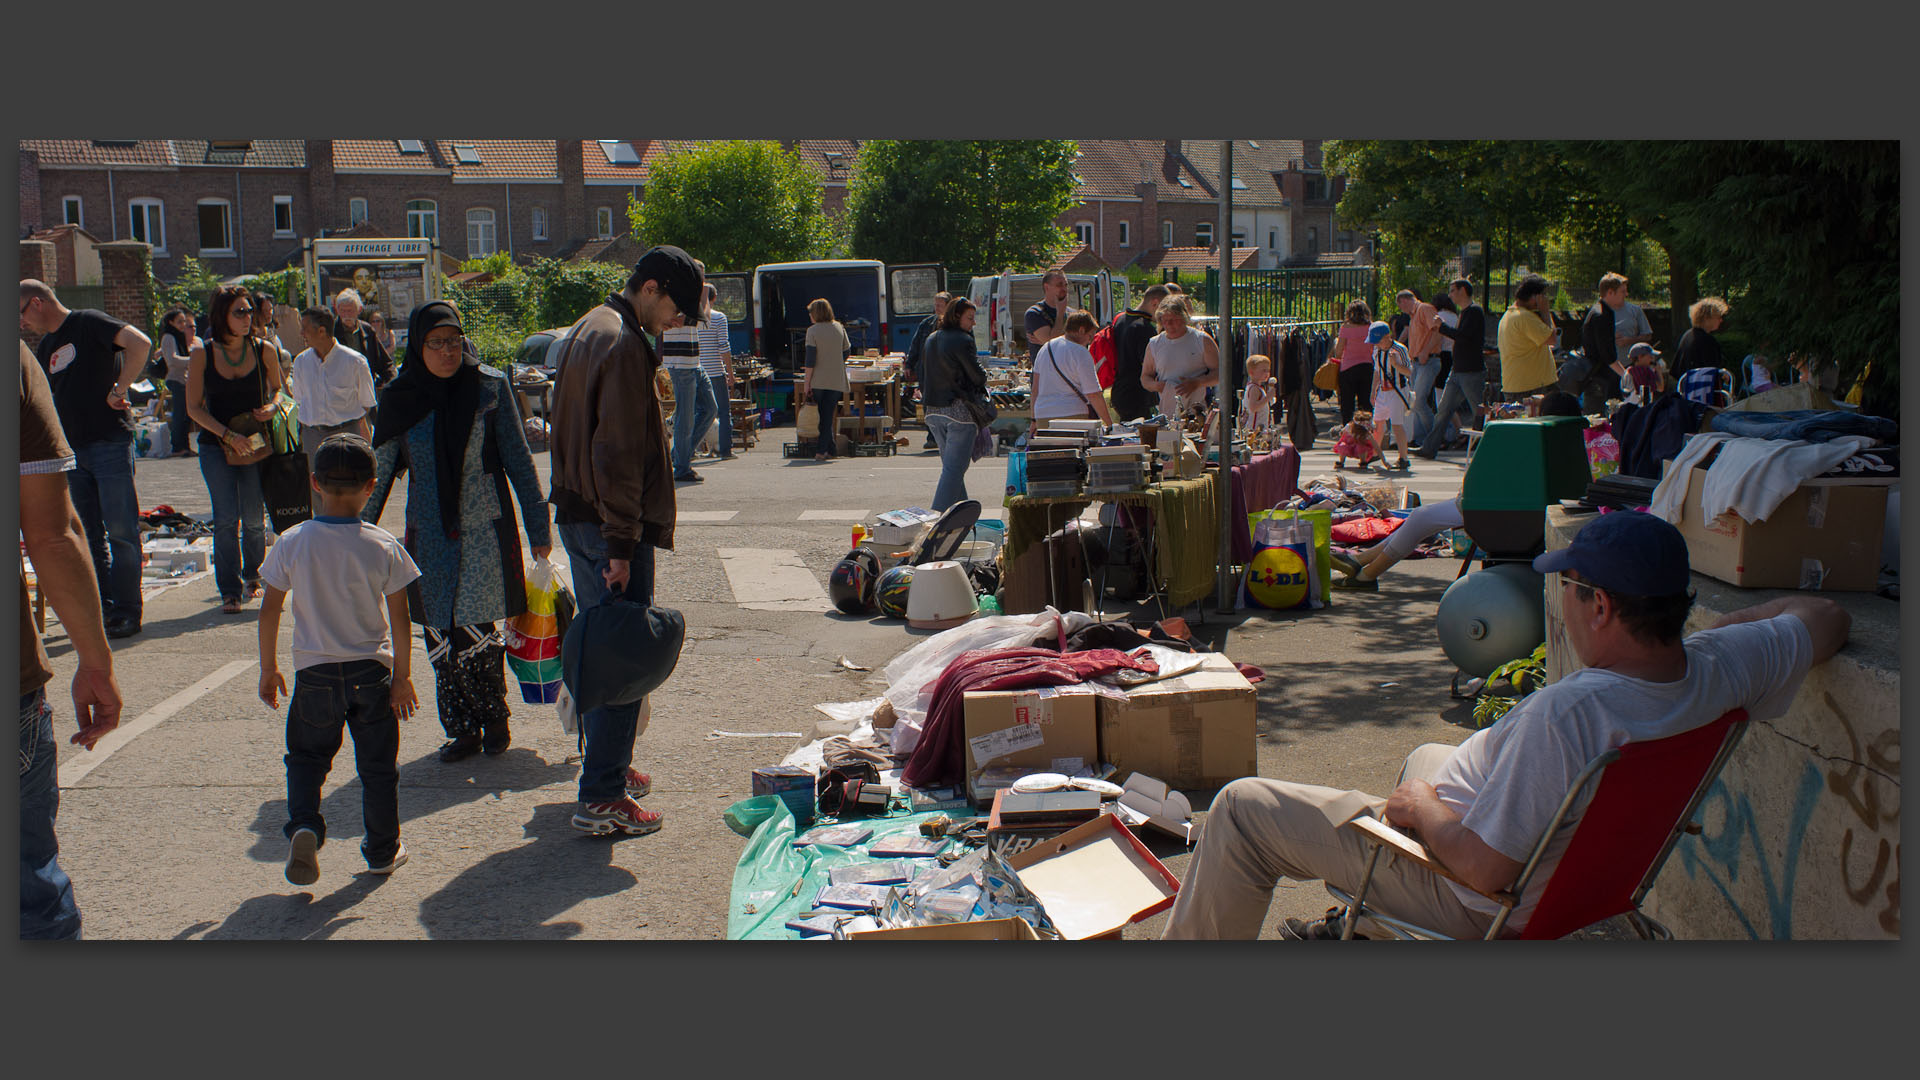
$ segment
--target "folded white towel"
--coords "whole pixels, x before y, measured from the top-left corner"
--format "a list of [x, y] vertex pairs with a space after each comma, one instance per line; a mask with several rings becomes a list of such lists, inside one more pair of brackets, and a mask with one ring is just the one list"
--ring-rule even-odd
[[1749, 523], [1765, 521], [1804, 481], [1823, 474], [1860, 451], [1872, 446], [1875, 440], [1865, 436], [1845, 436], [1821, 444], [1795, 440], [1733, 439], [1723, 447], [1703, 483], [1701, 510], [1709, 522], [1730, 509]]
[[1682, 519], [1682, 505], [1688, 485], [1688, 477], [1697, 462], [1704, 458], [1712, 449], [1732, 440], [1733, 436], [1720, 432], [1707, 432], [1689, 436], [1683, 444], [1683, 448], [1657, 486], [1650, 501], [1649, 513], [1677, 525]]

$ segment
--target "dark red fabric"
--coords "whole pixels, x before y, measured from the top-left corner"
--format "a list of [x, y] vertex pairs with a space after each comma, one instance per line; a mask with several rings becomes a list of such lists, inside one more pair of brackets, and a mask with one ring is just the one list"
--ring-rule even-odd
[[1555, 940], [1594, 923], [1634, 910], [1633, 896], [1696, 791], [1716, 779], [1709, 771], [1732, 725], [1746, 719], [1745, 710], [1735, 710], [1708, 724], [1664, 739], [1625, 744], [1618, 759], [1601, 771], [1600, 782], [1521, 936], [1527, 939]]
[[1330, 536], [1332, 542], [1351, 545], [1370, 544], [1385, 538], [1397, 529], [1404, 519], [1390, 517], [1382, 518], [1367, 516], [1332, 524]]
[[969, 691], [1021, 689], [1078, 684], [1123, 668], [1157, 674], [1157, 664], [1148, 658], [1135, 659], [1111, 648], [1063, 653], [1043, 648], [973, 650], [954, 659], [936, 682], [922, 734], [902, 774], [902, 780], [911, 787], [945, 787], [965, 782], [966, 752], [964, 737], [964, 694]]

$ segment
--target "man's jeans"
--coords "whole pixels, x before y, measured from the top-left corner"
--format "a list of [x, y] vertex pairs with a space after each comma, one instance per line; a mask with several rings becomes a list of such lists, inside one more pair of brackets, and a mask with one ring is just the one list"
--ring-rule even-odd
[[673, 426], [672, 464], [675, 477], [690, 472], [696, 440], [717, 414], [710, 380], [698, 369], [676, 369], [669, 369], [675, 403]]
[[942, 467], [931, 508], [936, 512], [943, 512], [954, 503], [968, 498], [965, 482], [965, 475], [972, 462], [972, 449], [976, 438], [978, 424], [959, 421], [937, 413], [929, 413], [926, 418], [928, 429], [938, 446]]
[[362, 807], [365, 838], [361, 848], [369, 866], [381, 867], [391, 863], [400, 845], [397, 797], [399, 726], [391, 705], [392, 675], [386, 663], [372, 658], [349, 662], [319, 664], [298, 670], [288, 709], [285, 757], [289, 820], [283, 831], [289, 839], [298, 828], [313, 829], [323, 846], [327, 827], [320, 810], [321, 787], [342, 744], [344, 727], [352, 732], [356, 770], [362, 786]]
[[708, 377], [716, 408], [717, 420], [716, 443], [720, 457], [724, 458], [732, 456], [733, 418], [730, 394], [725, 375]]
[[177, 455], [189, 450], [189, 439], [195, 427], [186, 407], [187, 386], [184, 382], [167, 380], [166, 385], [170, 393], [169, 410], [169, 427], [171, 439], [170, 452]]
[[20, 938], [25, 939], [74, 939], [80, 936], [81, 920], [75, 904], [70, 879], [57, 862], [58, 846], [54, 828], [59, 799], [56, 774], [57, 752], [50, 708], [44, 688], [20, 697]]
[[132, 440], [102, 441], [75, 446], [76, 468], [67, 474], [72, 500], [86, 532], [104, 609], [107, 616], [128, 616], [138, 621], [142, 613], [138, 498], [134, 482], [134, 456]]
[[259, 464], [236, 466], [229, 464], [218, 446], [203, 445], [197, 459], [210, 496], [213, 513], [214, 568], [217, 588], [223, 598], [242, 598], [244, 583], [256, 581], [265, 555], [265, 513]]
[[1434, 422], [1436, 413], [1432, 404], [1434, 387], [1440, 374], [1441, 364], [1439, 357], [1435, 355], [1427, 360], [1414, 363], [1412, 391], [1413, 415], [1410, 436], [1415, 443], [1421, 442]]
[[[625, 796], [625, 772], [632, 762], [634, 744], [650, 717], [649, 701], [593, 708], [580, 718], [585, 748], [578, 796], [583, 803], [612, 802]], [[577, 609], [582, 612], [602, 602], [610, 594], [602, 574], [610, 566], [605, 543], [598, 523], [562, 523], [557, 529], [570, 561]], [[636, 603], [651, 604], [654, 579], [654, 550], [650, 544], [636, 544], [630, 563], [630, 577], [620, 597]]]
[[1449, 377], [1441, 396], [1437, 414], [1440, 419], [1419, 446], [1421, 452], [1436, 453], [1446, 439], [1457, 431], [1455, 414], [1463, 409], [1469, 410], [1466, 414], [1471, 422], [1473, 413], [1482, 403], [1487, 376], [1485, 371], [1471, 373], [1455, 371]]

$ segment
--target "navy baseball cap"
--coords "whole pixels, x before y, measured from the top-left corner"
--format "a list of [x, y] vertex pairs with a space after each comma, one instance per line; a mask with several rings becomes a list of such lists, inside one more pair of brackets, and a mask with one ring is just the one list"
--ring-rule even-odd
[[1392, 332], [1390, 324], [1384, 321], [1376, 321], [1370, 325], [1366, 340], [1370, 344], [1377, 344], [1391, 336]]
[[1605, 513], [1583, 527], [1568, 547], [1543, 554], [1533, 560], [1532, 567], [1539, 573], [1574, 571], [1583, 581], [1627, 596], [1662, 597], [1686, 594], [1691, 581], [1687, 544], [1677, 528], [1660, 518], [1636, 510]]

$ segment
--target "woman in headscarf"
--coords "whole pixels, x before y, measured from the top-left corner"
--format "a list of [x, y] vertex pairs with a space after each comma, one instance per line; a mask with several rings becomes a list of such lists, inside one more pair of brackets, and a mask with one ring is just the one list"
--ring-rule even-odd
[[525, 611], [524, 575], [512, 501], [516, 497], [534, 558], [547, 558], [551, 550], [549, 514], [508, 379], [479, 364], [479, 356], [464, 336], [457, 308], [442, 300], [416, 307], [410, 315], [407, 358], [399, 373], [380, 395], [374, 439], [378, 468], [375, 493], [362, 517], [376, 523], [396, 477], [410, 469], [404, 544], [423, 574], [410, 589], [411, 618], [423, 628], [428, 655], [434, 669], [439, 717], [450, 740], [439, 749], [442, 762], [455, 762], [483, 750], [491, 756], [505, 751], [510, 742], [502, 631], [497, 622]]

